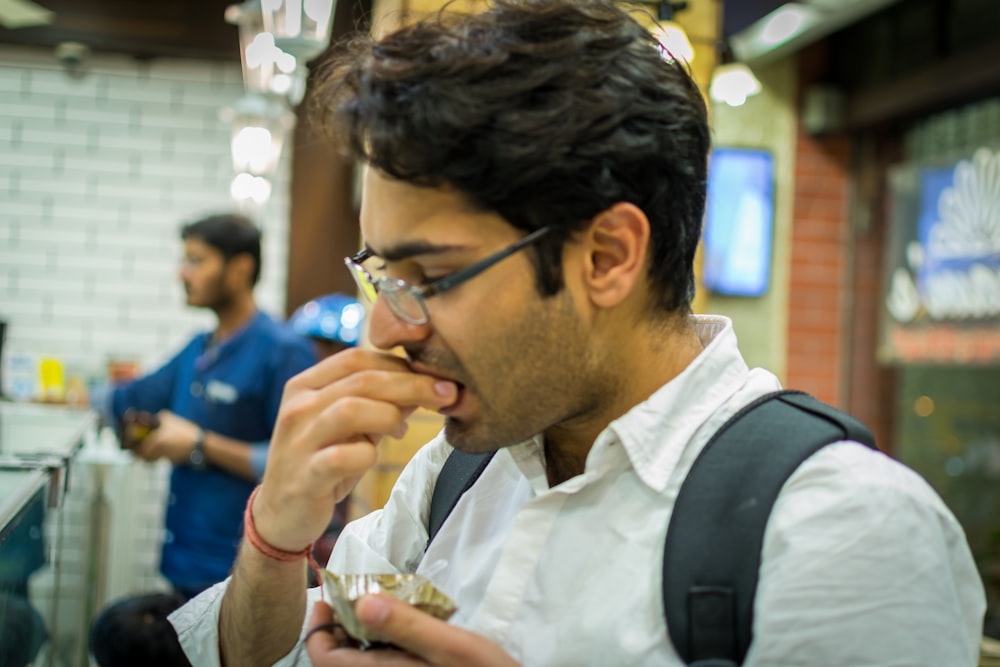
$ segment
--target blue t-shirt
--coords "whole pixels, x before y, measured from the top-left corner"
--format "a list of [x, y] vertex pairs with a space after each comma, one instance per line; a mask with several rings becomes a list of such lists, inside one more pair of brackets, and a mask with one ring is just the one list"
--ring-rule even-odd
[[[310, 343], [260, 311], [244, 329], [215, 346], [209, 346], [211, 333], [198, 334], [173, 359], [152, 374], [114, 389], [110, 403], [114, 417], [119, 420], [129, 407], [151, 412], [167, 409], [209, 431], [264, 448], [271, 438], [285, 382], [317, 361]], [[255, 483], [212, 465], [201, 471], [183, 464], [172, 469], [160, 568], [165, 577], [179, 588], [198, 589], [223, 580], [230, 572], [242, 534], [242, 513]]]

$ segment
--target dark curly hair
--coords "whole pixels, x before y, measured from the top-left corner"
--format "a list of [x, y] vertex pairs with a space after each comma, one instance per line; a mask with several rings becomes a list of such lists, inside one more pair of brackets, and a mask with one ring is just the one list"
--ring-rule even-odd
[[693, 264], [705, 206], [707, 157], [710, 143], [705, 102], [685, 67], [665, 58], [656, 40], [624, 10], [604, 0], [494, 0], [485, 13], [464, 16], [442, 13], [376, 40], [361, 36], [335, 47], [316, 77], [313, 112], [340, 144], [388, 176], [422, 186], [453, 185], [478, 207], [497, 212], [515, 226], [528, 232], [547, 225], [557, 230], [538, 243], [536, 261], [539, 291], [547, 296], [562, 289], [561, 248], [569, 235], [616, 202], [631, 202], [646, 212], [652, 227], [650, 280], [659, 310], [688, 312], [694, 291]]

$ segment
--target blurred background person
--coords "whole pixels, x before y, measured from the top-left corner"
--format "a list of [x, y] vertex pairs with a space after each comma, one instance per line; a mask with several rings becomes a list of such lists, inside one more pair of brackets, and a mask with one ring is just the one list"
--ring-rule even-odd
[[181, 648], [176, 632], [167, 619], [168, 615], [184, 603], [185, 599], [178, 593], [155, 593], [122, 599], [106, 607], [92, 624], [89, 640], [90, 652], [98, 667], [191, 667]]
[[[340, 293], [332, 293], [311, 300], [299, 307], [288, 320], [293, 332], [310, 340], [319, 359], [324, 359], [343, 350], [358, 345], [362, 336], [366, 312], [364, 306], [356, 299]], [[346, 525], [349, 505], [349, 496], [336, 505], [332, 519], [325, 533], [314, 543], [313, 554], [316, 562], [325, 567], [338, 536]], [[309, 576], [314, 578], [312, 571]]]
[[37, 658], [42, 646], [48, 641], [49, 635], [41, 615], [25, 598], [17, 594], [6, 592], [0, 592], [0, 667], [26, 667], [31, 665]]
[[362, 335], [365, 318], [365, 307], [355, 298], [339, 293], [333, 293], [312, 299], [298, 308], [288, 320], [294, 332], [311, 340], [318, 358], [322, 359], [358, 344]]
[[262, 476], [278, 408], [286, 380], [315, 363], [316, 356], [308, 342], [257, 308], [253, 291], [261, 270], [261, 233], [255, 224], [244, 216], [222, 213], [183, 226], [184, 254], [179, 271], [189, 306], [213, 310], [218, 322], [214, 330], [196, 334], [180, 352], [154, 373], [108, 390], [94, 400], [109, 422], [122, 427], [123, 444], [146, 461], [165, 459], [173, 463], [159, 569], [175, 590], [187, 599], [229, 575], [241, 535], [243, 510], [253, 488]]

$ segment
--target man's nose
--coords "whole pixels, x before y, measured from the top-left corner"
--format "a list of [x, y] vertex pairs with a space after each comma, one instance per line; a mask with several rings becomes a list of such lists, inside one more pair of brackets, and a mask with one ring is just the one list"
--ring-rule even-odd
[[429, 323], [416, 325], [408, 323], [395, 314], [389, 306], [385, 298], [379, 297], [375, 301], [371, 309], [368, 322], [368, 331], [369, 339], [374, 346], [380, 349], [387, 350], [410, 343], [425, 340], [430, 334], [431, 328]]

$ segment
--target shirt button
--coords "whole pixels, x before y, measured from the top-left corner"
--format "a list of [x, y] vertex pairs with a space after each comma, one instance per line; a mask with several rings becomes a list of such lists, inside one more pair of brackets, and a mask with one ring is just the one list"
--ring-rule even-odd
[[176, 495], [172, 493], [168, 495], [168, 504], [171, 505], [175, 505], [176, 503]]
[[173, 534], [171, 531], [167, 530], [165, 531], [164, 532], [164, 541], [166, 544], [170, 544], [173, 542], [174, 538]]
[[203, 389], [201, 382], [192, 382], [190, 389], [191, 395], [195, 397], [201, 397]]

